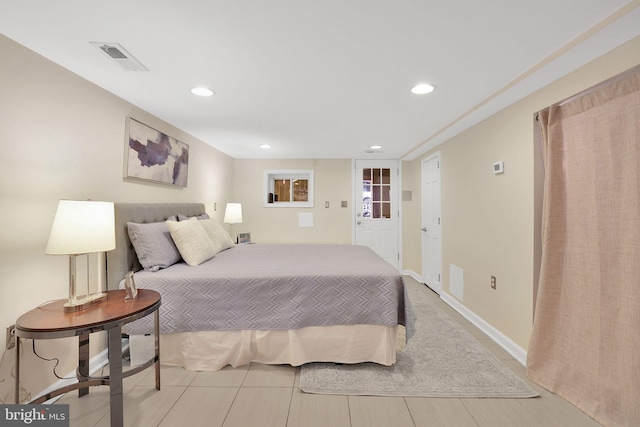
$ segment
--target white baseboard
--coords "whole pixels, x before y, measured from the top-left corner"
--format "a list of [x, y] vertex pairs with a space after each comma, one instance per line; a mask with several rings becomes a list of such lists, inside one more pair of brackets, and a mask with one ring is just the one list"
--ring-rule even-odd
[[404, 270], [400, 273], [403, 275], [407, 275], [410, 276], [414, 279], [420, 283], [423, 283], [422, 278], [422, 277], [412, 270]]
[[[526, 360], [527, 352], [513, 341], [473, 312], [450, 295], [445, 292], [441, 292], [440, 297], [441, 299], [488, 336], [522, 365], [526, 367]], [[420, 283], [424, 283], [421, 276], [411, 270], [403, 270], [401, 274], [410, 276]]]
[[469, 321], [488, 336], [508, 353], [518, 361], [521, 365], [526, 366], [526, 360], [527, 352], [508, 337], [466, 307], [450, 295], [443, 291], [440, 295], [441, 299]]

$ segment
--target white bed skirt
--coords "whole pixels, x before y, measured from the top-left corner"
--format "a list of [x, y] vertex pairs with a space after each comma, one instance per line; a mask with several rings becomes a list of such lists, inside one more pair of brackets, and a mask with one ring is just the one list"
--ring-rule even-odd
[[[366, 362], [373, 362], [388, 366], [395, 364], [397, 345], [397, 328], [377, 325], [339, 325], [324, 327], [308, 327], [295, 330], [271, 330], [213, 331], [191, 332], [161, 335], [160, 340], [160, 360], [163, 365], [181, 366], [188, 370], [199, 371], [217, 371], [228, 365], [235, 367], [242, 366], [252, 362], [268, 364], [285, 364], [296, 366], [311, 362], [332, 362], [348, 364]], [[148, 360], [148, 356], [138, 354], [145, 349], [132, 336], [130, 349], [132, 360]]]

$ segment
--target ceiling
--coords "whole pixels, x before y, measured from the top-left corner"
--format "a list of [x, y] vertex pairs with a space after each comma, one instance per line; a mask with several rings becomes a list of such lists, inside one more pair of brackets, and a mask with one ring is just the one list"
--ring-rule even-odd
[[[193, 0], [180, 2], [164, 0], [111, 1], [71, 0], [56, 2], [49, 0], [0, 0], [0, 33], [235, 158], [385, 158], [410, 160], [486, 117], [640, 34], [640, 0], [449, 0], [445, 1], [371, 0], [241, 0], [233, 1]], [[125, 72], [90, 42], [118, 43], [150, 70], [145, 72]], [[423, 81], [437, 88], [429, 95], [413, 95], [410, 88]], [[195, 97], [189, 90], [194, 86], [206, 86], [216, 93], [210, 98]], [[368, 153], [370, 145], [382, 145], [380, 152]], [[273, 146], [268, 151], [257, 147], [263, 143]]]

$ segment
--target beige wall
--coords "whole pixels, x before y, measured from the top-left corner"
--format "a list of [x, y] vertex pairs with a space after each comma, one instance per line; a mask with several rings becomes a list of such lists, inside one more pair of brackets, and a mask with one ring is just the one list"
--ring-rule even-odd
[[421, 257], [422, 234], [421, 227], [421, 165], [419, 161], [404, 161], [402, 164], [402, 190], [411, 192], [411, 201], [402, 201], [402, 241], [403, 251], [402, 258], [403, 269], [412, 271], [422, 276]]
[[[67, 294], [67, 257], [45, 255], [44, 252], [58, 199], [88, 199], [121, 202], [207, 202], [223, 204], [231, 198], [234, 160], [187, 134], [88, 82], [0, 35], [0, 50], [3, 56], [0, 72], [0, 169], [3, 175], [0, 185], [0, 208], [5, 226], [0, 229], [0, 327], [3, 338], [5, 329], [21, 314], [48, 300], [65, 298]], [[126, 181], [122, 179], [125, 142], [125, 119], [131, 116], [190, 145], [189, 185], [185, 189]], [[29, 373], [22, 385], [30, 392], [37, 392], [55, 381], [51, 375], [52, 363], [32, 363], [28, 349], [24, 355]], [[38, 342], [38, 348], [48, 357], [61, 357], [62, 363], [56, 371], [63, 376], [75, 368], [76, 351], [65, 339], [62, 343]], [[14, 365], [14, 354], [8, 351], [0, 368], [0, 399], [2, 403], [13, 400], [13, 380], [9, 372]], [[122, 72], [122, 78], [132, 78], [129, 74]]]
[[[236, 159], [234, 182], [234, 201], [242, 203], [243, 209], [243, 223], [237, 226], [237, 232], [251, 232], [252, 241], [259, 243], [327, 243], [348, 244], [352, 242], [351, 214], [352, 210], [352, 164], [350, 159], [282, 160], [246, 160]], [[315, 200], [313, 208], [274, 207], [263, 207], [264, 170], [314, 170], [314, 190]], [[299, 228], [298, 223], [299, 212], [309, 212], [313, 214], [313, 228]], [[348, 201], [348, 208], [342, 208], [340, 201]], [[328, 200], [329, 208], [324, 207]]]
[[[420, 158], [404, 164], [404, 187], [420, 188], [420, 164], [422, 159], [439, 150], [442, 158], [443, 291], [449, 293], [449, 267], [451, 263], [464, 270], [464, 296], [462, 304], [526, 350], [531, 332], [534, 282], [536, 261], [535, 247], [538, 237], [536, 205], [542, 180], [533, 178], [540, 169], [534, 160], [533, 116], [536, 111], [585, 89], [640, 63], [640, 38], [637, 38], [505, 109], [446, 142]], [[420, 239], [416, 237], [419, 227], [420, 191], [414, 191], [412, 205], [404, 204], [404, 268], [421, 274], [421, 258], [407, 255], [421, 252]], [[492, 163], [504, 160], [504, 174], [495, 176], [492, 171]], [[491, 275], [497, 276], [497, 290], [490, 289]]]

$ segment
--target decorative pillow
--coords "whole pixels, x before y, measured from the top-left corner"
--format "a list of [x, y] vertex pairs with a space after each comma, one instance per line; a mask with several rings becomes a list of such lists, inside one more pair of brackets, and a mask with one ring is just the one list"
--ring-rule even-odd
[[[202, 214], [194, 217], [200, 220], [207, 219], [209, 219], [210, 218], [208, 214], [206, 213], [204, 213]], [[178, 220], [180, 221], [184, 221], [189, 219], [192, 217], [188, 217], [182, 214], [178, 214]]]
[[145, 270], [158, 271], [159, 269], [168, 267], [180, 261], [181, 256], [171, 236], [168, 228], [165, 222], [151, 223], [138, 223], [128, 222], [127, 225], [128, 234], [141, 265]]
[[182, 257], [189, 266], [196, 266], [213, 257], [216, 253], [215, 247], [197, 218], [193, 217], [187, 220], [178, 222], [170, 221], [166, 222], [174, 242]]
[[202, 226], [213, 243], [217, 253], [224, 250], [235, 246], [234, 242], [222, 225], [213, 219], [205, 219], [198, 221]]

